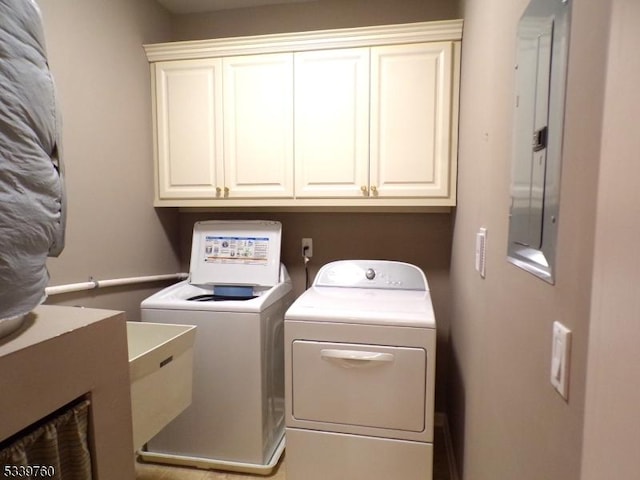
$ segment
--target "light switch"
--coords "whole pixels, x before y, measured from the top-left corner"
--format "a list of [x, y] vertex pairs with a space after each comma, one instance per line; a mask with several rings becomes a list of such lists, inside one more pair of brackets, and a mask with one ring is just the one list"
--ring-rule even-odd
[[551, 383], [560, 394], [566, 399], [568, 399], [569, 371], [571, 342], [571, 331], [559, 322], [555, 321], [553, 324], [553, 331], [551, 369], [550, 376]]
[[486, 264], [486, 244], [487, 228], [481, 227], [476, 235], [475, 256], [475, 268], [481, 276], [483, 278], [485, 278]]

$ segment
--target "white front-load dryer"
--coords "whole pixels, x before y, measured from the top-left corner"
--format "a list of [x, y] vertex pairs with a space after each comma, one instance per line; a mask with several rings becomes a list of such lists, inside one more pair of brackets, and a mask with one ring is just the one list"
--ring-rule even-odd
[[322, 267], [310, 288], [297, 299], [285, 314], [285, 380], [287, 459], [287, 480], [386, 480], [393, 478], [408, 480], [428, 480], [432, 477], [436, 334], [436, 324], [426, 277], [418, 267], [400, 262], [355, 260], [334, 262]]
[[281, 225], [277, 222], [255, 222], [211, 221], [195, 223], [189, 279], [169, 287], [144, 300], [141, 305], [142, 322], [196, 325], [198, 330], [194, 347], [193, 403], [147, 444], [139, 454], [146, 461], [269, 475], [277, 464], [284, 448], [284, 313], [293, 301], [291, 280], [284, 266], [279, 263]]

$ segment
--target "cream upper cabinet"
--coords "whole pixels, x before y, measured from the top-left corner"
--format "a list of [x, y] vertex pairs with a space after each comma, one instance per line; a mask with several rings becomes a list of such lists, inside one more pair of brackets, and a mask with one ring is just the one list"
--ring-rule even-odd
[[222, 112], [222, 59], [207, 59], [205, 60], [186, 60], [159, 62], [155, 64], [155, 109], [156, 127], [155, 131], [156, 147], [156, 175], [157, 197], [161, 199], [216, 198], [216, 188], [223, 183], [224, 176], [222, 163], [223, 145]]
[[302, 52], [295, 54], [295, 197], [361, 197], [368, 184], [369, 170], [369, 48], [359, 48]]
[[462, 20], [444, 21], [145, 45], [153, 76], [156, 159], [156, 206], [312, 208], [316, 209], [353, 208], [380, 209], [393, 208], [424, 209], [454, 206], [456, 195], [459, 67]]
[[224, 86], [224, 157], [226, 198], [242, 197], [293, 197], [293, 55], [289, 53], [242, 56], [223, 58]]
[[397, 198], [449, 198], [451, 190], [451, 141], [453, 58], [453, 42], [431, 42], [368, 48], [328, 50], [297, 53], [295, 59], [295, 136], [296, 197], [343, 198], [348, 197]]
[[156, 102], [157, 185], [159, 199], [215, 199], [263, 197], [293, 197], [293, 54], [276, 54], [237, 57], [159, 62], [155, 66]]
[[386, 46], [371, 48], [371, 135], [370, 195], [382, 197], [422, 197], [447, 198], [451, 195], [452, 137], [456, 132], [451, 130], [452, 110], [453, 46], [451, 42], [434, 42], [418, 44]]

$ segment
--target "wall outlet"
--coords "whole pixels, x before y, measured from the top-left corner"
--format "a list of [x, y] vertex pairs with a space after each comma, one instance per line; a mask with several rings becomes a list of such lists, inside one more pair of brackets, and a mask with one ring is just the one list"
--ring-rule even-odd
[[551, 383], [564, 399], [568, 399], [569, 373], [571, 341], [571, 331], [559, 322], [555, 321], [553, 324], [553, 331], [551, 369], [550, 376]]
[[304, 257], [311, 258], [313, 255], [313, 243], [312, 238], [303, 238], [301, 244], [301, 255]]

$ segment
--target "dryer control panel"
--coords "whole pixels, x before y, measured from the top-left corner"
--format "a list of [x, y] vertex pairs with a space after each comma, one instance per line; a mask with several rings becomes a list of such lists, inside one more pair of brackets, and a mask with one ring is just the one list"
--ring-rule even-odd
[[344, 260], [329, 263], [323, 266], [318, 273], [314, 281], [313, 286], [334, 287], [367, 288], [401, 290], [429, 291], [427, 280], [423, 271], [415, 265], [402, 262], [381, 260]]

